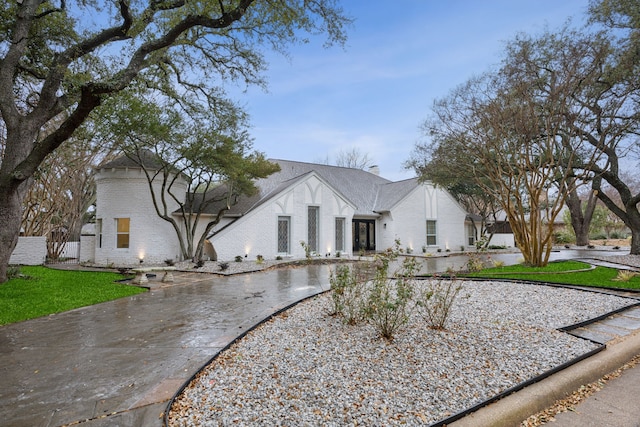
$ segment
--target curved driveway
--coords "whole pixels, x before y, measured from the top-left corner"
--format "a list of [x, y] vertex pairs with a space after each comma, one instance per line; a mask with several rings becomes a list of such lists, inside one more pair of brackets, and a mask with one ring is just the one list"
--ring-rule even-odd
[[185, 381], [215, 354], [235, 338], [272, 313], [301, 299], [329, 289], [330, 266], [321, 265], [223, 277], [194, 273], [177, 273], [175, 284], [134, 296], [54, 315], [0, 327], [0, 424], [4, 426], [57, 426], [74, 423], [84, 426], [160, 426], [167, 402]]

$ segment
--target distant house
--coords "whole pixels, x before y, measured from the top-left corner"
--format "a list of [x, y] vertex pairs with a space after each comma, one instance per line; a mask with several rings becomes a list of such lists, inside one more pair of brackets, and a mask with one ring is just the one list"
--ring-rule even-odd
[[[214, 249], [206, 252], [213, 258], [232, 260], [239, 255], [251, 260], [261, 254], [266, 260], [280, 257], [303, 258], [306, 253], [300, 242], [304, 242], [316, 256], [341, 254], [347, 256], [364, 251], [385, 250], [399, 239], [403, 248], [409, 248], [415, 253], [474, 247], [475, 235], [466, 213], [448, 192], [429, 183], [421, 183], [414, 179], [392, 182], [372, 172], [350, 168], [283, 160], [271, 160], [280, 165], [280, 171], [256, 182], [259, 191], [256, 195], [239, 199], [212, 231], [209, 240]], [[132, 264], [142, 259], [146, 262], [161, 262], [169, 258], [180, 260], [179, 245], [174, 231], [169, 223], [158, 217], [152, 203], [148, 182], [140, 167], [125, 156], [101, 167], [96, 176], [97, 194], [96, 224], [93, 251], [83, 251], [85, 258], [99, 264]], [[205, 215], [215, 215], [218, 207], [214, 206]], [[160, 185], [154, 181], [154, 191], [160, 192]], [[182, 191], [186, 192], [187, 186], [184, 181]]]

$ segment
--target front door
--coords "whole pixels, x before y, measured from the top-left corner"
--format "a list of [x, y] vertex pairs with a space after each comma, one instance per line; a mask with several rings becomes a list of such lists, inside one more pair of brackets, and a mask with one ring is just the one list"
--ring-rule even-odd
[[368, 220], [354, 219], [352, 223], [353, 247], [353, 252], [355, 253], [361, 251], [375, 251], [375, 220]]

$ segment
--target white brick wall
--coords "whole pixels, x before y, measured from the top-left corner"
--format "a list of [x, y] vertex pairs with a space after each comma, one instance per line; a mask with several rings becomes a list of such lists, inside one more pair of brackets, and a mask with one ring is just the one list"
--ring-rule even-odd
[[438, 249], [459, 249], [461, 245], [466, 245], [465, 234], [465, 223], [466, 213], [448, 192], [435, 188], [430, 184], [423, 184], [415, 189], [394, 207], [392, 211], [381, 216], [376, 225], [377, 236], [376, 249], [382, 250], [393, 246], [396, 239], [400, 239], [402, 248], [411, 248], [414, 253], [422, 253], [422, 247], [426, 245], [426, 220], [435, 220], [437, 231], [437, 246], [428, 247], [427, 251], [434, 251]]
[[36, 236], [32, 237], [19, 237], [17, 244], [10, 258], [9, 264], [32, 265], [41, 265], [45, 263], [47, 251], [46, 244], [46, 237], [42, 236]]
[[[135, 168], [128, 169], [103, 169], [96, 175], [97, 207], [97, 218], [102, 224], [102, 237], [96, 229], [95, 248], [95, 263], [100, 264], [136, 264], [141, 257], [147, 263], [162, 263], [165, 259], [172, 258], [180, 259], [179, 243], [174, 230], [170, 223], [160, 218], [155, 211], [147, 180], [142, 170]], [[116, 218], [130, 218], [129, 248], [116, 248]], [[180, 186], [171, 189], [176, 194], [186, 191], [186, 184], [182, 181]], [[178, 204], [167, 197], [170, 212], [178, 208]], [[159, 179], [154, 182], [155, 191], [159, 198], [160, 190]]]
[[235, 256], [248, 254], [247, 259], [254, 260], [258, 254], [267, 259], [272, 259], [281, 254], [277, 254], [277, 221], [279, 216], [290, 216], [290, 256], [294, 258], [304, 258], [305, 254], [300, 241], [308, 242], [307, 229], [307, 206], [316, 206], [320, 207], [319, 240], [319, 251], [323, 256], [325, 252], [335, 253], [335, 217], [344, 217], [346, 222], [345, 233], [345, 255], [351, 254], [351, 225], [354, 209], [343, 199], [320, 180], [312, 175], [272, 199], [214, 236], [212, 242], [221, 261], [233, 261]]

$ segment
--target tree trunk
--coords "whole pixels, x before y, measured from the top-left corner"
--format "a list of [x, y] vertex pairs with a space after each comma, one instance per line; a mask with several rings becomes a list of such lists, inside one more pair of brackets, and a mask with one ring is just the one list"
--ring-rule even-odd
[[595, 196], [593, 191], [591, 191], [586, 203], [585, 210], [582, 210], [582, 202], [579, 197], [576, 189], [575, 188], [568, 194], [565, 202], [569, 210], [571, 219], [571, 225], [575, 233], [577, 246], [585, 246], [589, 245], [589, 234], [591, 222], [596, 205], [597, 199]]
[[22, 216], [22, 206], [25, 195], [30, 182], [28, 179], [19, 184], [0, 185], [0, 284], [7, 281], [7, 271], [11, 255], [17, 243], [20, 231], [20, 227]]
[[640, 255], [640, 212], [636, 206], [634, 210], [628, 209], [628, 213], [629, 221], [625, 224], [630, 228], [632, 235], [630, 247], [630, 255]]
[[12, 129], [7, 127], [4, 152], [0, 165], [0, 284], [7, 281], [7, 271], [11, 255], [17, 243], [21, 228], [23, 204], [28, 191], [33, 181], [31, 175], [25, 177], [15, 173], [17, 166], [26, 159], [34, 143], [38, 127], [25, 125], [25, 129]]

